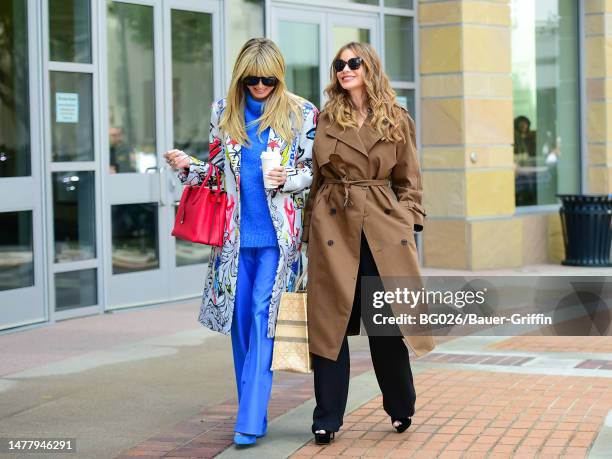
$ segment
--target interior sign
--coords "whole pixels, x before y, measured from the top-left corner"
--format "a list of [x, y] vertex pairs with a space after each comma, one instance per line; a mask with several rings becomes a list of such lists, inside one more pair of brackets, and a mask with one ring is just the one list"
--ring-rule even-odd
[[77, 93], [62, 93], [58, 92], [55, 96], [56, 108], [56, 123], [78, 123], [79, 111], [79, 102]]

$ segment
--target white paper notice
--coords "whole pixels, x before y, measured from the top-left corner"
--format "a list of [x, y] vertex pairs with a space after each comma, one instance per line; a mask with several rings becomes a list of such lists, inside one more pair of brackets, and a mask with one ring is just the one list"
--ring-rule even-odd
[[77, 93], [56, 93], [56, 123], [78, 123], [79, 113], [79, 97]]

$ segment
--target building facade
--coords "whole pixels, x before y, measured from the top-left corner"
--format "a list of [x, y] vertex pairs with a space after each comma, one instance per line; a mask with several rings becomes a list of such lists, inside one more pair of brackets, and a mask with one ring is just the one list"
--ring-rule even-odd
[[320, 106], [332, 59], [339, 46], [351, 40], [371, 42], [379, 52], [401, 102], [417, 121], [428, 221], [419, 241], [424, 267], [483, 269], [559, 261], [563, 255], [556, 193], [612, 193], [612, 94], [608, 81], [612, 73], [609, 21], [612, 1], [605, 0], [311, 0], [307, 3], [295, 0], [4, 0], [0, 6], [0, 296], [0, 330], [200, 295], [209, 248], [174, 240], [170, 234], [181, 189], [175, 177], [165, 166], [161, 154], [172, 146], [206, 158], [210, 101], [224, 95], [237, 51], [250, 36], [268, 36], [278, 42], [286, 58], [288, 87]]

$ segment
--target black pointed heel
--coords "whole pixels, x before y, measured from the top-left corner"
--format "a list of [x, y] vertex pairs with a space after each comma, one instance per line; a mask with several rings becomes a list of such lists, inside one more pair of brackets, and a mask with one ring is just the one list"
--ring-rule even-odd
[[394, 427], [398, 433], [402, 433], [408, 429], [408, 428], [411, 424], [411, 418], [392, 418], [392, 426], [397, 420], [401, 423], [397, 428], [394, 424]]
[[335, 432], [327, 432], [327, 430], [324, 434], [318, 433], [314, 433], [315, 439], [315, 443], [319, 445], [321, 445], [330, 444], [332, 440], [333, 440], [335, 436]]

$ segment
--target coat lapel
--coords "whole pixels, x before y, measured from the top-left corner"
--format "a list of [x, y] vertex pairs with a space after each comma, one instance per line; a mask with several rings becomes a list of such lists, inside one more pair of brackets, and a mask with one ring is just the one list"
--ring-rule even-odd
[[360, 137], [356, 128], [350, 128], [344, 129], [335, 123], [327, 127], [327, 134], [337, 139], [363, 154], [367, 156], [367, 151]]
[[230, 136], [226, 136], [226, 142], [225, 140], [227, 156], [229, 160], [230, 166], [233, 173], [236, 178], [237, 189], [239, 189], [240, 178], [240, 173], [241, 151], [242, 145], [238, 143], [234, 138], [233, 140]]
[[283, 166], [288, 164], [288, 159], [289, 149], [285, 147], [287, 147], [287, 142], [280, 137], [274, 130], [274, 129], [270, 127], [268, 136], [267, 147], [267, 151], [272, 152], [278, 153], [282, 156], [281, 163]]
[[359, 136], [361, 140], [364, 145], [366, 152], [369, 152], [377, 142], [381, 139], [382, 135], [369, 124], [369, 117], [361, 127], [359, 131]]

